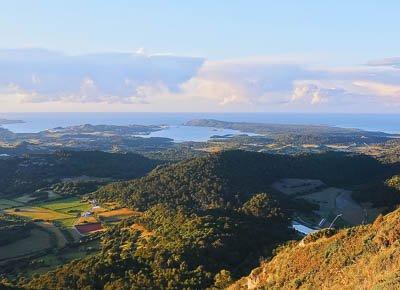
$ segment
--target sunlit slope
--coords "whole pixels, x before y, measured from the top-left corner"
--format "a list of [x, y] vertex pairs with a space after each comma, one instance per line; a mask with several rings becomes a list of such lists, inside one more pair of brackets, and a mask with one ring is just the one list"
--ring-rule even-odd
[[303, 242], [296, 242], [283, 248], [279, 252], [271, 261], [265, 262], [258, 268], [254, 269], [248, 277], [243, 278], [230, 287], [230, 289], [257, 289], [261, 288], [272, 289], [400, 289], [400, 209], [387, 215], [378, 217], [372, 225], [360, 226], [342, 230], [337, 233], [326, 231], [313, 236], [307, 236]]

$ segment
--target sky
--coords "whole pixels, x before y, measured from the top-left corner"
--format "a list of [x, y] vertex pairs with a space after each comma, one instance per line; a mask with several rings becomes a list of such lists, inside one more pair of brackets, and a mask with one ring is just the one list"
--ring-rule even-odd
[[400, 1], [328, 1], [227, 1], [164, 1], [160, 0], [138, 1], [80, 1], [2, 0], [0, 4], [0, 112], [49, 111], [191, 111], [302, 112], [355, 112], [400, 113], [400, 38], [398, 38]]

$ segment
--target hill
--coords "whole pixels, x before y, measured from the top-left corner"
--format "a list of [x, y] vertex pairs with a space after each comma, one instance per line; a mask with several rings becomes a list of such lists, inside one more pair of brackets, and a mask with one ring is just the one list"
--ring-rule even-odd
[[[398, 171], [397, 164], [383, 164], [373, 158], [362, 155], [352, 155], [340, 153], [309, 154], [294, 156], [268, 154], [244, 151], [226, 151], [205, 157], [195, 158], [168, 166], [160, 167], [153, 171], [143, 178], [125, 182], [113, 183], [100, 189], [96, 194], [97, 198], [104, 201], [117, 201], [122, 204], [130, 206], [139, 210], [144, 210], [156, 204], [161, 203], [174, 207], [179, 206], [196, 210], [203, 210], [217, 208], [234, 207], [243, 203], [253, 195], [260, 192], [270, 192], [270, 184], [280, 178], [308, 178], [319, 179], [332, 186], [354, 186], [370, 182], [381, 182]], [[400, 196], [388, 190], [386, 201], [391, 204], [400, 202]], [[372, 200], [378, 193], [370, 193], [367, 197]], [[276, 199], [284, 198], [281, 194]], [[293, 207], [292, 203], [286, 207]]]
[[208, 127], [228, 129], [238, 130], [244, 132], [259, 134], [270, 138], [278, 142], [289, 144], [351, 144], [380, 143], [385, 142], [399, 136], [395, 134], [389, 134], [382, 132], [376, 132], [347, 128], [343, 128], [324, 125], [310, 125], [288, 124], [259, 123], [237, 122], [229, 122], [210, 119], [195, 119], [185, 123], [185, 125], [190, 126]]
[[262, 263], [260, 267], [253, 270], [250, 275], [233, 284], [229, 289], [345, 289], [397, 289], [400, 284], [400, 209], [387, 215], [378, 217], [373, 224], [345, 229], [337, 232], [325, 230], [306, 237], [302, 242], [294, 242], [280, 249], [276, 256], [269, 261]]
[[[291, 227], [291, 213], [301, 211], [310, 212], [315, 206], [304, 201], [273, 191], [270, 184], [283, 177], [316, 178], [333, 185], [354, 186], [375, 180], [382, 181], [393, 175], [395, 164], [384, 164], [367, 156], [336, 153], [290, 156], [241, 151], [226, 151], [205, 157], [196, 158], [169, 165], [161, 165], [145, 176], [134, 180], [111, 183], [91, 194], [100, 202], [115, 202], [138, 211], [138, 215], [110, 228], [103, 234], [100, 251], [92, 256], [68, 263], [55, 270], [28, 280], [20, 280], [17, 284], [28, 289], [191, 289], [224, 288], [239, 278], [247, 275], [264, 259], [270, 259], [277, 246], [299, 237]], [[342, 232], [344, 236], [351, 235], [369, 227], [365, 226]], [[326, 239], [332, 236], [332, 232], [326, 232]], [[313, 243], [313, 237], [307, 243]], [[297, 244], [292, 242], [290, 248]]]
[[181, 210], [173, 210], [160, 205], [152, 207], [138, 217], [126, 221], [110, 229], [103, 235], [101, 252], [97, 255], [69, 263], [55, 270], [20, 285], [30, 289], [205, 289], [217, 283], [223, 283], [239, 277], [250, 270], [261, 256], [268, 256], [277, 244], [295, 237], [293, 231], [289, 228], [288, 219], [280, 210], [277, 203], [264, 194], [244, 205], [242, 209], [235, 211], [213, 211], [201, 214], [191, 214]]
[[78, 177], [83, 175], [103, 178], [126, 179], [141, 177], [156, 167], [160, 162], [156, 160], [150, 159], [138, 154], [130, 153], [125, 154], [109, 153], [98, 151], [58, 151], [51, 154], [28, 154], [23, 157], [16, 157], [0, 159], [0, 170], [2, 173], [0, 177], [0, 195], [10, 195], [30, 193], [36, 190], [55, 183], [66, 177]]

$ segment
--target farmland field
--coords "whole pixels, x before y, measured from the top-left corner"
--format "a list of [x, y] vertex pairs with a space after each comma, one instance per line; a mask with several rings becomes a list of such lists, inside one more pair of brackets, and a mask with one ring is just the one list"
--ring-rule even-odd
[[28, 203], [35, 200], [36, 198], [31, 195], [33, 194], [27, 194], [23, 195], [15, 199], [15, 201], [22, 203]]
[[64, 227], [68, 228], [72, 227], [75, 223], [77, 219], [77, 217], [70, 217], [68, 218], [56, 220], [58, 221], [56, 222], [60, 222]]
[[81, 202], [80, 198], [75, 197], [72, 197], [64, 199], [48, 202], [46, 202], [39, 204], [39, 206], [48, 209], [66, 213], [71, 210], [84, 211], [85, 211], [91, 208], [90, 204]]
[[0, 210], [1, 210], [13, 207], [22, 205], [22, 203], [16, 201], [5, 199], [0, 199]]
[[21, 216], [33, 219], [38, 219], [48, 221], [55, 221], [59, 222], [66, 227], [70, 227], [74, 224], [81, 212], [88, 210], [91, 207], [90, 204], [81, 202], [79, 198], [75, 197], [70, 197], [72, 198], [61, 199], [53, 201], [48, 201], [36, 204], [32, 207], [28, 206], [23, 206], [16, 209], [9, 209], [4, 211], [9, 214]]
[[76, 247], [71, 248], [67, 247], [57, 254], [51, 253], [45, 255], [37, 258], [31, 259], [29, 264], [24, 266], [24, 264], [19, 265], [15, 268], [13, 273], [9, 273], [13, 276], [20, 273], [24, 273], [28, 278], [35, 274], [42, 274], [51, 270], [53, 270], [57, 267], [65, 263], [73, 260], [82, 258], [90, 256], [95, 254], [99, 249], [100, 245], [99, 240], [94, 240]]
[[13, 243], [6, 245], [1, 248], [0, 255], [0, 263], [2, 260], [18, 258], [19, 257], [33, 254], [39, 251], [45, 250], [51, 246], [51, 238], [49, 234], [45, 231], [40, 229], [33, 229], [29, 237], [19, 240]]
[[53, 223], [43, 222], [39, 222], [35, 224], [50, 232], [52, 232], [56, 238], [57, 243], [57, 247], [60, 248], [64, 247], [67, 243], [67, 241], [64, 235], [59, 228], [52, 224]]
[[34, 206], [36, 207], [19, 207], [18, 210], [12, 209], [5, 210], [6, 213], [13, 215], [21, 216], [33, 219], [38, 219], [50, 221], [58, 220], [68, 218], [72, 217], [71, 216], [64, 213], [44, 208], [38, 207]]

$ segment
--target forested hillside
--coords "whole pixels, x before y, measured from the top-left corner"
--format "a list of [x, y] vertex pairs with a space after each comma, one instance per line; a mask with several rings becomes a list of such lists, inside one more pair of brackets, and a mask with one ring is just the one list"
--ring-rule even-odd
[[[97, 192], [96, 196], [104, 201], [116, 201], [143, 211], [154, 204], [162, 203], [175, 207], [179, 205], [196, 210], [203, 209], [227, 207], [240, 204], [247, 200], [252, 194], [269, 190], [270, 184], [279, 178], [287, 177], [320, 179], [329, 185], [344, 186], [355, 186], [361, 184], [373, 182], [382, 183], [386, 179], [398, 171], [397, 164], [383, 164], [373, 158], [362, 155], [352, 155], [340, 153], [310, 154], [296, 156], [280, 155], [274, 155], [243, 151], [227, 151], [207, 157], [197, 158], [153, 170], [147, 177], [126, 182], [114, 183], [104, 187]], [[390, 192], [387, 202], [400, 202], [400, 197]]]
[[269, 256], [273, 248], [281, 242], [294, 237], [294, 233], [288, 226], [288, 219], [280, 210], [277, 203], [262, 194], [254, 201], [235, 211], [227, 212], [210, 211], [201, 215], [190, 214], [182, 210], [172, 210], [160, 205], [151, 208], [138, 218], [124, 222], [108, 231], [102, 240], [102, 251], [96, 256], [73, 262], [62, 267], [54, 272], [50, 272], [22, 286], [32, 289], [182, 289], [203, 289], [213, 286], [223, 287], [250, 270], [262, 256]]
[[[242, 151], [227, 151], [205, 157], [196, 158], [169, 165], [159, 166], [144, 177], [128, 181], [112, 183], [91, 194], [99, 203], [112, 202], [137, 210], [137, 215], [117, 225], [111, 227], [103, 234], [100, 252], [90, 257], [68, 263], [53, 271], [29, 280], [21, 280], [16, 284], [27, 289], [188, 289], [224, 288], [246, 275], [259, 264], [260, 260], [270, 260], [277, 246], [299, 237], [291, 227], [292, 212], [309, 212], [315, 208], [313, 204], [276, 192], [270, 187], [272, 182], [284, 177], [316, 178], [332, 185], [358, 186], [370, 182], [384, 182], [397, 171], [397, 164], [383, 164], [368, 156], [333, 153], [295, 156], [275, 155]], [[389, 226], [381, 228], [386, 231], [370, 241], [364, 231], [372, 232], [368, 226], [340, 231], [337, 242], [318, 255], [331, 261], [342, 244], [342, 236], [356, 249], [355, 254], [360, 249], [374, 253], [394, 243], [393, 235], [397, 235], [397, 227], [392, 223], [393, 232], [389, 232]], [[352, 264], [356, 257], [340, 260], [340, 267]], [[292, 264], [287, 267], [301, 267], [294, 255], [288, 257]], [[312, 260], [312, 254], [319, 252], [318, 248], [302, 260], [304, 264]], [[328, 239], [334, 233], [323, 231], [321, 241]], [[294, 242], [280, 253], [292, 251], [296, 244]], [[323, 266], [324, 260], [317, 260], [313, 265]], [[303, 277], [301, 281], [293, 282], [296, 287], [307, 280]], [[318, 244], [312, 237], [306, 240], [311, 244]], [[277, 281], [276, 287], [287, 286]], [[338, 267], [335, 261], [331, 268]], [[246, 281], [236, 285], [247, 285]], [[395, 201], [398, 193], [392, 196]]]
[[138, 154], [130, 153], [124, 154], [108, 153], [97, 151], [59, 151], [53, 154], [32, 154], [21, 157], [17, 157], [0, 159], [0, 170], [2, 174], [0, 176], [0, 194], [7, 195], [29, 193], [48, 185], [56, 182], [65, 177], [75, 177], [84, 175], [89, 176], [122, 179], [129, 179], [143, 176], [157, 166], [161, 162], [144, 157]]

